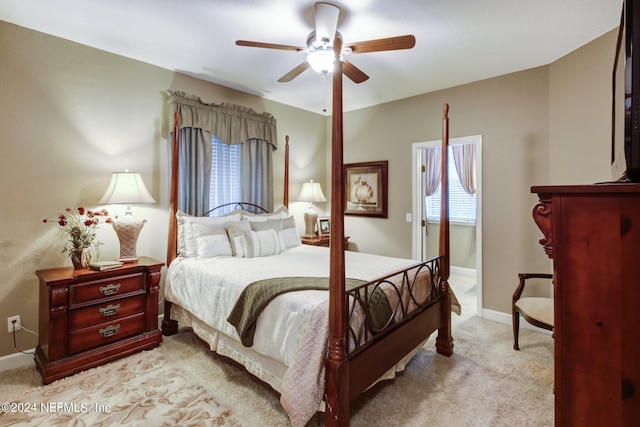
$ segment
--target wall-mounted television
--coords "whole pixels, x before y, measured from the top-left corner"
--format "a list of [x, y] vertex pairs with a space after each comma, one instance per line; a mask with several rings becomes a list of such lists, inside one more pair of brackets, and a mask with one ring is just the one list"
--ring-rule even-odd
[[613, 71], [612, 141], [611, 164], [613, 179], [619, 181], [640, 182], [640, 4], [634, 0], [624, 0]]

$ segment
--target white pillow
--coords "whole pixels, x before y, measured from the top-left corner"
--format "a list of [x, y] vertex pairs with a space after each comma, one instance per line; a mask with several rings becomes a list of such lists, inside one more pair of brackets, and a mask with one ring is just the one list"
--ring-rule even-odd
[[257, 214], [245, 211], [243, 211], [243, 218], [245, 218], [252, 222], [257, 222], [266, 221], [270, 219], [285, 219], [288, 215], [287, 207], [281, 206], [272, 213], [265, 213]]
[[226, 230], [225, 226], [221, 224], [214, 224], [216, 225], [197, 223], [190, 223], [191, 227], [194, 233], [196, 245], [196, 255], [200, 258], [207, 258], [217, 256], [232, 256], [232, 250]]
[[209, 235], [197, 238], [196, 240], [197, 258], [208, 258], [218, 256], [232, 256], [232, 249], [227, 235], [213, 234], [215, 235]]
[[302, 245], [295, 220], [294, 216], [290, 216], [282, 220], [283, 226], [282, 234], [285, 248], [289, 248], [298, 246]]
[[269, 219], [265, 221], [250, 221], [252, 231], [260, 231], [272, 229], [276, 231], [278, 236], [279, 240], [280, 251], [284, 251], [286, 248], [283, 231], [283, 220], [279, 219], [273, 220], [274, 219]]
[[190, 257], [197, 257], [196, 238], [191, 224], [195, 223], [208, 225], [223, 224], [232, 221], [239, 221], [241, 218], [241, 213], [237, 211], [233, 212], [221, 217], [197, 217], [188, 215], [181, 211], [179, 211], [175, 214], [178, 220], [178, 251], [181, 256]]
[[249, 221], [245, 220], [230, 222], [226, 224], [226, 229], [232, 250], [233, 257], [244, 257], [244, 232], [251, 232], [251, 227]]
[[279, 254], [281, 252], [280, 241], [277, 231], [273, 229], [266, 229], [268, 230], [256, 231], [244, 231], [244, 254], [246, 258], [261, 257]]

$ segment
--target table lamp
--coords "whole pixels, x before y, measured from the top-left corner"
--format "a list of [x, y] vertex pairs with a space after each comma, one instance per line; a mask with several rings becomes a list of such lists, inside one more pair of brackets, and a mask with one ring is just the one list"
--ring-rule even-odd
[[146, 221], [134, 217], [131, 208], [131, 204], [140, 203], [155, 203], [154, 199], [149, 192], [144, 183], [140, 174], [131, 172], [125, 169], [125, 172], [115, 172], [112, 174], [111, 181], [104, 195], [99, 202], [99, 204], [126, 204], [127, 207], [124, 218], [115, 218], [112, 222], [120, 243], [120, 256], [118, 261], [127, 262], [132, 262], [138, 259], [136, 252], [137, 240], [139, 234]]
[[311, 180], [310, 182], [304, 183], [298, 196], [297, 200], [303, 202], [309, 202], [309, 208], [304, 212], [305, 231], [304, 238], [313, 238], [317, 236], [316, 231], [318, 214], [313, 207], [313, 202], [326, 202], [326, 199], [322, 191], [320, 184]]

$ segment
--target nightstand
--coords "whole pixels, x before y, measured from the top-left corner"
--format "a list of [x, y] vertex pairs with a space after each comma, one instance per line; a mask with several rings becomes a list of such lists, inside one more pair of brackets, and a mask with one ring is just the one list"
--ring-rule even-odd
[[138, 351], [154, 348], [160, 344], [162, 337], [158, 325], [158, 296], [162, 262], [141, 256], [138, 261], [125, 264], [118, 268], [102, 271], [64, 267], [36, 271], [39, 281], [39, 344], [36, 349], [35, 358], [36, 365], [42, 376], [44, 384], [111, 361]]
[[[330, 237], [317, 237], [313, 238], [301, 237], [302, 244], [317, 246], [329, 247], [330, 241]], [[344, 243], [346, 249], [348, 245], [349, 236], [345, 236], [344, 239]]]

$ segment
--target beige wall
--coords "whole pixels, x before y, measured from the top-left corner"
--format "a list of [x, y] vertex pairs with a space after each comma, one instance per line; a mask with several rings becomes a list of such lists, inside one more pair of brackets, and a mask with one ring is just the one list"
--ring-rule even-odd
[[483, 139], [483, 231], [483, 288], [484, 308], [507, 313], [517, 273], [526, 270], [548, 269], [548, 262], [537, 246], [539, 233], [531, 218], [531, 211], [536, 199], [529, 191], [530, 185], [548, 181], [548, 67], [541, 67], [525, 71], [411, 98], [345, 114], [345, 162], [389, 160], [389, 219], [346, 218], [345, 226], [348, 233], [361, 251], [411, 257], [411, 224], [405, 221], [405, 212], [411, 212], [411, 148], [413, 143], [441, 139], [442, 104], [450, 104], [450, 134], [451, 138], [481, 134]]
[[[285, 134], [291, 137], [291, 190], [297, 193], [302, 182], [310, 178], [324, 180], [325, 165], [323, 156], [312, 156], [313, 152], [324, 152], [326, 118], [149, 65], [18, 27], [0, 21], [0, 127], [2, 131], [0, 181], [0, 257], [2, 268], [0, 275], [0, 319], [3, 326], [7, 317], [20, 314], [25, 327], [38, 331], [38, 284], [34, 270], [71, 264], [68, 257], [61, 254], [64, 236], [55, 226], [41, 223], [44, 217], [55, 216], [66, 207], [94, 207], [106, 189], [112, 172], [127, 168], [141, 173], [157, 204], [134, 206], [134, 215], [148, 220], [139, 237], [138, 254], [165, 260], [168, 217], [168, 147], [163, 132], [163, 92], [168, 89], [185, 91], [199, 96], [206, 102], [231, 102], [274, 114], [278, 124], [279, 146], [283, 148]], [[119, 246], [114, 231], [108, 226], [101, 226], [99, 239], [103, 242], [102, 256], [107, 259], [118, 256]], [[282, 176], [284, 149], [274, 152], [276, 204], [282, 203]], [[12, 336], [3, 328], [0, 332], [0, 356], [13, 353]], [[18, 332], [18, 346], [23, 349], [34, 348], [38, 339], [27, 332]], [[109, 206], [112, 214], [123, 214], [124, 206]]]
[[[477, 267], [476, 244], [476, 227], [468, 225], [450, 224], [450, 262], [451, 266], [460, 267], [466, 269], [471, 269], [475, 270]], [[438, 256], [439, 250], [440, 223], [429, 223], [429, 231], [426, 238], [426, 254], [425, 259], [429, 259]]]
[[553, 63], [549, 68], [549, 133], [551, 142], [549, 155], [550, 171], [549, 181], [541, 184], [586, 184], [612, 180], [610, 165], [611, 139], [612, 72], [613, 68], [617, 33], [616, 29]]
[[[38, 295], [34, 270], [71, 263], [61, 252], [60, 233], [54, 227], [41, 223], [42, 217], [54, 215], [67, 206], [94, 206], [105, 190], [112, 171], [127, 168], [141, 172], [158, 204], [134, 207], [135, 215], [149, 220], [139, 237], [138, 252], [163, 260], [165, 255], [168, 202], [167, 193], [167, 147], [163, 132], [163, 90], [181, 90], [200, 96], [205, 102], [231, 102], [268, 112], [277, 117], [280, 147], [286, 134], [291, 136], [291, 197], [293, 201], [303, 181], [313, 179], [325, 183], [324, 190], [329, 195], [329, 121], [324, 117], [265, 100], [159, 68], [0, 22], [0, 127], [2, 131], [0, 180], [0, 259], [4, 267], [0, 279], [0, 321], [11, 315], [21, 314], [25, 326], [36, 331]], [[610, 69], [616, 37], [611, 32], [553, 64], [361, 110], [345, 113], [345, 162], [389, 160], [389, 219], [347, 217], [344, 224], [356, 250], [402, 257], [411, 257], [411, 225], [405, 221], [405, 213], [411, 211], [411, 143], [439, 139], [443, 102], [451, 104], [451, 137], [481, 134], [483, 138], [483, 254], [484, 308], [508, 314], [517, 271], [549, 271], [550, 263], [536, 242], [541, 237], [530, 216], [537, 199], [529, 190], [531, 185], [567, 182], [585, 183], [608, 179], [608, 151], [609, 119]], [[109, 227], [100, 231], [104, 258], [117, 256], [117, 239]], [[283, 149], [275, 153], [276, 204], [281, 201]], [[0, 356], [14, 352], [10, 334], [0, 332]], [[36, 338], [24, 332], [17, 337], [21, 348], [35, 347]], [[299, 216], [305, 207], [293, 202], [289, 208]], [[113, 213], [122, 213], [123, 207], [112, 207]]]
[[611, 75], [617, 30], [614, 30], [549, 65], [352, 112], [345, 114], [345, 162], [389, 160], [389, 220], [348, 217], [345, 221], [346, 232], [360, 251], [407, 257], [411, 256], [411, 225], [405, 222], [405, 212], [411, 212], [411, 143], [441, 138], [441, 108], [445, 102], [450, 104], [450, 134], [451, 138], [479, 134], [483, 136], [483, 242], [483, 309], [509, 314], [518, 271], [551, 271], [551, 264], [536, 241], [542, 236], [530, 217], [538, 198], [529, 192], [532, 185], [555, 184], [581, 184], [610, 180]]

